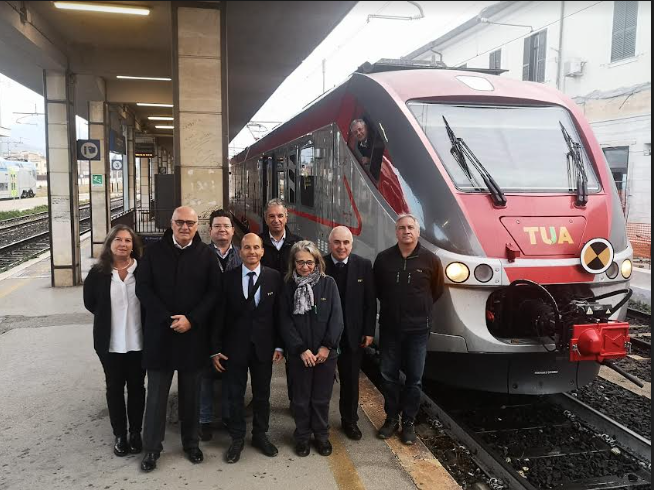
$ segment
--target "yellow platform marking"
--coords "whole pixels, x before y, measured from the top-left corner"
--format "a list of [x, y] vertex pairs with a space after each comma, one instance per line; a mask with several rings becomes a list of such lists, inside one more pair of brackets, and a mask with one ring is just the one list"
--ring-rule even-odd
[[[418, 489], [433, 490], [455, 490], [461, 488], [447, 471], [419, 439], [414, 446], [405, 446], [396, 435], [385, 441], [396, 456]], [[385, 418], [383, 396], [366, 376], [361, 372], [360, 377], [360, 405], [373, 424], [377, 429], [383, 425]]]
[[328, 459], [331, 470], [339, 489], [346, 490], [367, 490], [358, 474], [355, 466], [349, 455], [345, 446], [339, 434], [334, 431], [331, 438], [333, 449], [332, 455]]
[[3, 289], [0, 289], [0, 299], [5, 297], [17, 290], [21, 288], [33, 280], [31, 279], [22, 279], [18, 281], [17, 280], [16, 284], [7, 287]]

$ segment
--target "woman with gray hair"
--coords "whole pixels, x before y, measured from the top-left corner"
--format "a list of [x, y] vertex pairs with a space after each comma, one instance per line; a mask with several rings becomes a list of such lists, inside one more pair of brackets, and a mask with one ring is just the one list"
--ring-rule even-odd
[[292, 247], [290, 254], [289, 267], [280, 307], [280, 327], [285, 346], [291, 384], [293, 414], [296, 425], [294, 436], [296, 443], [296, 452], [301, 458], [310, 454], [310, 440], [313, 433], [318, 454], [329, 456], [332, 451], [329, 435], [328, 415], [338, 356], [337, 350], [344, 327], [340, 298], [335, 280], [324, 273], [325, 267], [324, 261], [316, 245], [310, 241], [299, 241]]

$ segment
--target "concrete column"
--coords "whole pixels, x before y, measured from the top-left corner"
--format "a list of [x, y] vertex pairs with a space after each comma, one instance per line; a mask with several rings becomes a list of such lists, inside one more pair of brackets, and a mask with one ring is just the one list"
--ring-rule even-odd
[[127, 208], [132, 209], [136, 209], [136, 168], [134, 152], [135, 141], [134, 140], [134, 135], [135, 131], [133, 126], [127, 126], [127, 147], [126, 149], [127, 153], [126, 157], [127, 173], [127, 185], [128, 189], [127, 196]]
[[140, 205], [141, 209], [145, 210], [149, 210], [150, 202], [150, 158], [140, 158], [140, 193], [141, 201]]
[[[172, 2], [173, 36], [173, 73], [175, 129], [174, 134], [174, 149], [178, 204], [193, 206], [202, 220], [206, 220], [210, 211], [218, 207], [223, 207], [227, 194], [227, 150], [228, 136], [226, 98], [227, 91], [225, 25], [225, 2], [215, 2], [195, 3], [188, 7], [180, 2]], [[206, 230], [206, 226], [200, 226], [200, 230]]]
[[76, 155], [76, 138], [74, 100], [74, 75], [56, 71], [44, 70], [44, 93], [46, 132], [46, 147], [48, 174], [48, 200], [50, 213], [49, 221], [51, 256], [51, 283], [53, 287], [74, 286], [81, 283], [81, 267], [78, 169]]
[[104, 241], [111, 228], [110, 191], [110, 172], [109, 149], [109, 117], [108, 104], [103, 101], [89, 101], [89, 139], [100, 140], [100, 160], [92, 161], [90, 166], [91, 182], [90, 196], [91, 202], [91, 229], [92, 257], [98, 258], [100, 254]]

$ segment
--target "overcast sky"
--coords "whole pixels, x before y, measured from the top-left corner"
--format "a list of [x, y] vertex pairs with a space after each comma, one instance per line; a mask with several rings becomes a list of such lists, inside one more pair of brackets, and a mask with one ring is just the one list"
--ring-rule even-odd
[[[323, 60], [325, 60], [325, 87], [329, 89], [341, 83], [359, 66], [366, 61], [374, 62], [381, 58], [398, 58], [433, 40], [478, 14], [481, 10], [496, 1], [419, 2], [424, 12], [424, 18], [409, 21], [403, 20], [367, 19], [370, 14], [394, 15], [408, 17], [420, 15], [418, 8], [409, 2], [399, 1], [393, 2], [367, 1], [358, 3], [346, 17], [288, 78], [282, 84], [252, 119], [263, 124], [251, 129], [246, 128], [230, 143], [230, 156], [241, 151], [276, 125], [289, 119], [323, 92]], [[44, 116], [23, 116], [15, 113], [43, 112], [43, 100], [41, 96], [0, 74], [0, 120], [4, 126], [11, 126], [13, 136], [1, 146], [0, 150], [20, 148], [44, 152], [45, 142]], [[78, 131], [78, 137], [87, 137]]]

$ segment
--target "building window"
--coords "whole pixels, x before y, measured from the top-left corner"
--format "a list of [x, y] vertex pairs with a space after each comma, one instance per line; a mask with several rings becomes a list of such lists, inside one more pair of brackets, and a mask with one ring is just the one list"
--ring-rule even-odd
[[489, 58], [489, 69], [501, 69], [501, 49], [500, 49], [490, 53]]
[[627, 182], [628, 172], [629, 150], [628, 146], [622, 147], [611, 147], [603, 148], [604, 153], [616, 185], [618, 194], [623, 210], [626, 210], [627, 202]]
[[638, 1], [615, 1], [614, 6], [612, 37], [611, 63], [617, 61], [635, 56], [638, 5]]
[[523, 80], [539, 82], [541, 83], [545, 81], [546, 51], [547, 47], [547, 30], [543, 30], [524, 39], [523, 68]]

